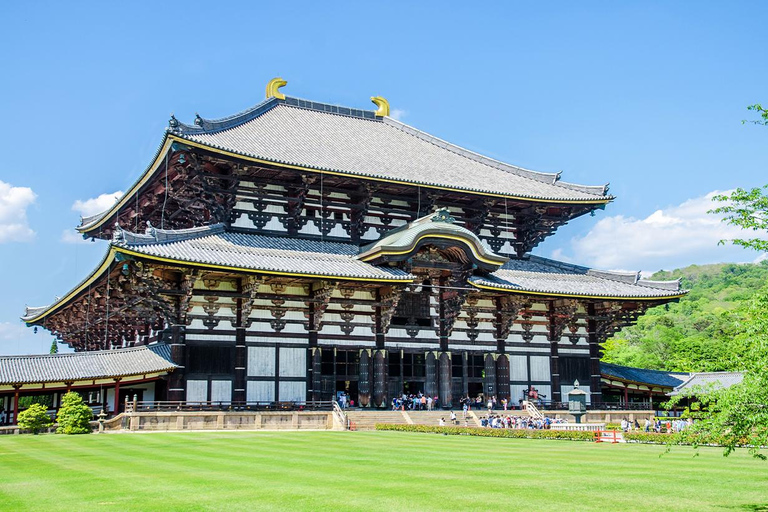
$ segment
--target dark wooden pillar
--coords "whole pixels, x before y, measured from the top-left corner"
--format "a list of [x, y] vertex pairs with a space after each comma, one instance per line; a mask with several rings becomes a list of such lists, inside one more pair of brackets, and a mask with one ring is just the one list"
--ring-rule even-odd
[[624, 391], [624, 398], [625, 408], [627, 403], [629, 403], [628, 392], [628, 388], [625, 384]]
[[484, 363], [484, 371], [485, 375], [484, 382], [484, 389], [486, 397], [490, 397], [495, 396], [497, 392], [496, 385], [496, 362], [492, 353], [485, 354]]
[[550, 302], [548, 309], [549, 333], [548, 338], [550, 342], [550, 361], [551, 385], [550, 400], [553, 402], [562, 402], [559, 366], [559, 342], [562, 331], [557, 329], [556, 324], [557, 320], [555, 314], [555, 307], [554, 302]]
[[375, 342], [376, 349], [384, 349], [385, 345], [385, 336], [383, 331], [382, 306], [381, 307], [382, 297], [381, 289], [376, 289], [376, 305], [374, 308], [374, 320]]
[[439, 336], [440, 350], [444, 353], [448, 351], [448, 340], [449, 336], [447, 322], [446, 318], [447, 314], [445, 295], [445, 291], [447, 284], [446, 278], [440, 277], [438, 281], [440, 286], [438, 296], [438, 311], [439, 331], [438, 329]]
[[438, 364], [437, 355], [433, 352], [426, 352], [425, 359], [425, 374], [426, 378], [424, 391], [426, 395], [433, 397], [439, 395], [438, 382]]
[[450, 352], [442, 352], [439, 357], [439, 405], [443, 408], [450, 408], [452, 404], [452, 362]]
[[603, 401], [601, 386], [600, 353], [599, 339], [598, 337], [595, 305], [592, 303], [587, 304], [587, 324], [590, 364], [590, 399], [592, 403], [598, 403]]
[[119, 394], [120, 396], [120, 379], [115, 379], [114, 397], [113, 412], [116, 416], [119, 412], [120, 402]]
[[322, 348], [315, 346], [309, 348], [309, 356], [310, 360], [311, 374], [308, 379], [309, 386], [308, 393], [309, 399], [316, 401], [322, 400]]
[[509, 359], [507, 355], [502, 353], [496, 358], [496, 374], [497, 388], [496, 395], [499, 400], [504, 399], [510, 400], [510, 378]]
[[373, 402], [375, 407], [387, 407], [388, 403], [388, 359], [386, 350], [382, 349], [375, 349], [373, 356]]
[[371, 400], [371, 364], [370, 349], [361, 349], [359, 356], [358, 368], [359, 372], [358, 389], [358, 395], [357, 402], [360, 407], [369, 407]]
[[14, 425], [18, 423], [19, 401], [19, 388], [15, 386], [14, 385], [15, 389], [13, 401], [13, 420], [12, 424], [14, 424]]
[[168, 384], [168, 401], [185, 401], [185, 383], [184, 379], [185, 367], [185, 356], [184, 352], [185, 344], [184, 334], [182, 326], [175, 325], [171, 327], [171, 356], [173, 363], [179, 367], [169, 375]]
[[551, 401], [556, 402], [561, 402], [561, 389], [559, 369], [559, 348], [557, 340], [550, 343], [550, 359], [551, 381]]
[[[243, 300], [242, 296], [236, 299], [236, 319], [235, 342], [234, 373], [234, 383], [232, 394], [232, 400], [235, 402], [246, 402], [246, 364], [247, 358], [246, 335], [246, 330], [247, 320], [243, 318]], [[243, 279], [238, 279], [238, 293], [242, 295], [244, 287], [243, 284]]]

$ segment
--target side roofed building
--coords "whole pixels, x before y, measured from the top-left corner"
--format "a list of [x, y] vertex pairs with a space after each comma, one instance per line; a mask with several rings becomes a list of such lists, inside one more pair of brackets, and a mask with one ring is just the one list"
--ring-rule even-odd
[[438, 397], [445, 407], [465, 395], [489, 394], [518, 403], [532, 387], [548, 400], [560, 402], [576, 380], [588, 385], [591, 403], [601, 403], [600, 344], [615, 331], [635, 321], [648, 308], [683, 297], [679, 281], [661, 282], [642, 279], [638, 273], [600, 271], [530, 255], [535, 246], [569, 221], [602, 208], [613, 199], [605, 186], [576, 185], [560, 180], [560, 174], [536, 172], [488, 158], [425, 133], [391, 118], [386, 100], [375, 97], [376, 111], [342, 107], [284, 96], [278, 79], [268, 84], [266, 101], [241, 113], [213, 121], [199, 116], [189, 125], [172, 118], [155, 157], [134, 185], [108, 211], [82, 220], [78, 229], [84, 237], [106, 240], [105, 259], [77, 286], [50, 305], [27, 309], [22, 319], [29, 325], [44, 328], [77, 351], [110, 351], [160, 342], [168, 344], [170, 361], [176, 366], [154, 396], [175, 401], [259, 402], [329, 400], [344, 390], [362, 407], [385, 407], [396, 394], [421, 391]]

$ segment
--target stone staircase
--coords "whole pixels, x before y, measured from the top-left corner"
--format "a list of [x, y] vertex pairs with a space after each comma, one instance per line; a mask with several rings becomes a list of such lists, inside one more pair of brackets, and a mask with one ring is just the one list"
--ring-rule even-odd
[[402, 424], [407, 424], [408, 422], [401, 411], [392, 411], [372, 409], [364, 410], [356, 410], [346, 409], [346, 413], [352, 427], [356, 430], [375, 430], [375, 423]]
[[[437, 411], [392, 411], [372, 409], [355, 410], [347, 409], [346, 413], [355, 430], [373, 430], [376, 423], [399, 424], [410, 424], [438, 426], [441, 418], [443, 418], [447, 426], [451, 426], [450, 417], [450, 411], [439, 410]], [[471, 427], [480, 426], [480, 422], [479, 417], [474, 414], [474, 412], [470, 412], [467, 416], [467, 425]], [[457, 426], [464, 426], [464, 421], [460, 410], [456, 412], [458, 422]]]

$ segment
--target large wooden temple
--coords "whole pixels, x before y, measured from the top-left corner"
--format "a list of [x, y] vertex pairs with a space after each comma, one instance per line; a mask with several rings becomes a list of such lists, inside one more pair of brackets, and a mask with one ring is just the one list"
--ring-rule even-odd
[[679, 283], [642, 280], [638, 273], [600, 271], [530, 255], [535, 246], [571, 219], [602, 209], [612, 199], [605, 186], [581, 186], [561, 181], [560, 174], [535, 172], [479, 155], [392, 119], [385, 99], [372, 98], [378, 110], [361, 110], [287, 97], [279, 89], [286, 83], [276, 78], [267, 87], [267, 100], [248, 110], [216, 121], [197, 116], [192, 125], [172, 118], [155, 157], [135, 184], [108, 211], [83, 220], [78, 229], [86, 238], [103, 239], [108, 245], [103, 262], [78, 285], [51, 305], [26, 309], [24, 322], [47, 330], [77, 351], [118, 351], [122, 361], [142, 346], [166, 345], [170, 365], [153, 364], [140, 379], [151, 397], [171, 401], [269, 402], [329, 400], [343, 389], [362, 407], [384, 407], [401, 391], [436, 394], [444, 407], [455, 403], [461, 395], [483, 393], [518, 402], [531, 387], [548, 400], [561, 402], [576, 380], [589, 389], [591, 403], [601, 402], [600, 344], [618, 329], [635, 321], [646, 309], [683, 296]]

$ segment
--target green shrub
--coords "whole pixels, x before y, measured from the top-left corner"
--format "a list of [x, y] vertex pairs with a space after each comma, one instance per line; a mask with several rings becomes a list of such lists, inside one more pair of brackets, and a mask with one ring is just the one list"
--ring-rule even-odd
[[25, 410], [19, 413], [18, 418], [18, 426], [23, 429], [29, 430], [36, 435], [43, 429], [51, 426], [52, 422], [51, 418], [47, 415], [47, 408], [40, 404], [35, 403], [31, 405]]
[[448, 426], [444, 427], [425, 425], [393, 424], [383, 424], [377, 423], [375, 426], [376, 430], [443, 434], [450, 435], [464, 435], [490, 437], [537, 439], [558, 439], [582, 441], [594, 441], [596, 434], [592, 431], [536, 430], [530, 429], [518, 429], [463, 427]]
[[63, 434], [83, 434], [91, 432], [90, 422], [93, 416], [91, 409], [83, 403], [82, 397], [77, 392], [67, 392], [62, 399], [62, 404], [57, 416], [58, 427], [56, 432]]

